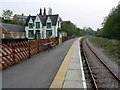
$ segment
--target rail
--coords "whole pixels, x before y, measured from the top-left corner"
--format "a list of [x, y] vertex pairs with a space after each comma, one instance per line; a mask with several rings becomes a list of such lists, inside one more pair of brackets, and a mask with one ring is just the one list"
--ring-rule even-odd
[[104, 65], [107, 70], [112, 74], [110, 75], [114, 75], [113, 76], [116, 80], [117, 82], [118, 80], [118, 84], [120, 84], [120, 80], [119, 76], [117, 76], [107, 64], [102, 60], [101, 59], [96, 53], [90, 46], [86, 40], [86, 38], [83, 38], [81, 41], [81, 46], [80, 44], [81, 48], [82, 57], [85, 57], [82, 59], [84, 59], [86, 63], [90, 73], [90, 75], [92, 79], [92, 84], [94, 85], [94, 89], [97, 90], [98, 88], [96, 81], [96, 80], [93, 74], [95, 73], [92, 74], [92, 70], [89, 64], [87, 56], [85, 50], [86, 49], [82, 47], [84, 47], [83, 44], [83, 40], [87, 46], [90, 50], [101, 63], [102, 64]]
[[85, 53], [85, 51], [83, 47], [83, 43], [84, 37], [81, 41], [80, 47], [81, 47], [82, 60], [83, 59], [84, 59], [88, 69], [90, 76], [92, 81], [91, 81], [93, 85], [93, 87], [91, 87], [95, 90], [98, 90], [98, 88], [93, 74], [88, 61], [87, 57]]
[[101, 59], [92, 49], [89, 45], [85, 39], [85, 41], [86, 43], [89, 48], [93, 53], [100, 61], [110, 72], [120, 83], [120, 78], [115, 74], [114, 73], [111, 69], [112, 68], [109, 68], [107, 64], [102, 60]]

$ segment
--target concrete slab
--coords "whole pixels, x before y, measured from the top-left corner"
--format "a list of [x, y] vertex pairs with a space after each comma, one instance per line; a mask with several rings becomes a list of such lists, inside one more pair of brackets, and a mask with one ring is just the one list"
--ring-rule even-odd
[[69, 71], [70, 69], [75, 70], [80, 70], [80, 64], [78, 63], [70, 63], [68, 69], [69, 67]]
[[64, 90], [64, 88], [80, 88], [78, 89], [82, 88], [80, 89], [86, 88], [86, 84], [84, 78], [84, 74], [83, 76], [84, 73], [81, 67], [82, 67], [81, 64], [82, 66], [80, 59], [81, 61], [80, 53], [79, 49], [80, 50], [78, 43], [79, 45], [78, 41], [79, 42], [78, 40], [76, 43], [76, 45], [72, 53], [71, 57], [67, 71], [66, 77], [63, 85], [63, 89]]
[[81, 70], [68, 70], [67, 73], [65, 81], [66, 80], [81, 80], [82, 82], [82, 77], [81, 79], [82, 75], [80, 71]]
[[72, 64], [73, 63], [79, 63], [80, 62], [79, 59], [70, 58], [72, 59], [70, 60]]
[[72, 54], [73, 57], [78, 56], [78, 52], [76, 52]]
[[71, 59], [78, 59], [79, 61], [79, 56], [76, 55], [76, 58], [75, 56], [71, 56]]
[[[83, 88], [83, 85], [81, 81], [75, 80], [77, 81], [72, 81], [68, 80], [67, 82], [66, 80], [63, 86], [63, 88], [79, 88]], [[65, 89], [63, 89], [63, 90], [64, 90]]]
[[76, 50], [75, 49], [72, 55], [78, 55], [78, 51]]

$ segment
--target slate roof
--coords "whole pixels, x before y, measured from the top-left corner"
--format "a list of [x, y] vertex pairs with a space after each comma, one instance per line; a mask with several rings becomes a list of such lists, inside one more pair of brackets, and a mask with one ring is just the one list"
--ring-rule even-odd
[[58, 15], [48, 15], [48, 18], [49, 16], [52, 22], [52, 25], [56, 25], [57, 23]]
[[1, 26], [6, 30], [9, 32], [25, 32], [25, 31], [24, 27], [20, 26], [21, 25], [16, 25], [10, 24], [0, 23], [0, 27]]
[[[51, 19], [52, 23], [52, 25], [56, 26], [55, 25], [57, 24], [58, 14], [54, 15], [48, 15], [44, 16], [42, 15], [38, 15], [44, 27], [46, 25], [46, 21], [48, 17]], [[25, 26], [28, 26], [28, 23], [30, 19], [30, 17], [33, 19], [33, 23], [34, 21], [36, 17], [36, 16], [28, 16], [28, 18], [27, 18]]]
[[46, 24], [47, 16], [42, 17], [44, 16], [40, 15], [38, 15], [41, 21], [41, 22], [43, 25], [44, 27]]
[[16, 18], [27, 19], [28, 16], [21, 15], [15, 14], [14, 17]]
[[28, 23], [30, 19], [31, 17], [33, 21], [34, 23], [34, 21], [36, 17], [37, 16], [31, 16], [29, 15], [26, 20], [25, 26], [28, 26]]

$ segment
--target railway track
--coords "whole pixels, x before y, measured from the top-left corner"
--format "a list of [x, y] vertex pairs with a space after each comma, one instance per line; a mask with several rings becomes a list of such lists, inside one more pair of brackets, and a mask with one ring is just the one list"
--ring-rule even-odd
[[[87, 83], [87, 87], [90, 88], [95, 89], [93, 90], [98, 90], [100, 88], [109, 88], [107, 87], [112, 88], [110, 87], [114, 88], [118, 88], [119, 87], [120, 83], [120, 78], [114, 74], [114, 72], [109, 68], [107, 64], [105, 64], [103, 60], [100, 59], [100, 58], [92, 49], [88, 44], [86, 41], [86, 38], [83, 38], [80, 42], [81, 52], [83, 64], [83, 66], [85, 74], [86, 81]], [[112, 85], [114, 86], [109, 87], [109, 83], [110, 84], [112, 83], [107, 82], [103, 80], [101, 84], [100, 81], [101, 77], [104, 77], [102, 76], [106, 77], [105, 75], [107, 74], [102, 75], [101, 73], [98, 73], [103, 70], [105, 70], [105, 73], [109, 74], [110, 76], [108, 80], [115, 82], [114, 84], [113, 82]], [[89, 49], [89, 53], [90, 51], [96, 60], [97, 64], [95, 65], [95, 62], [94, 64], [91, 58], [91, 61], [87, 54], [85, 49], [87, 48]], [[96, 66], [100, 66], [99, 68], [99, 70]], [[102, 68], [101, 70], [100, 68], [101, 66]], [[118, 85], [114, 85], [116, 84], [115, 83], [118, 84]], [[115, 86], [119, 86], [117, 87]]]

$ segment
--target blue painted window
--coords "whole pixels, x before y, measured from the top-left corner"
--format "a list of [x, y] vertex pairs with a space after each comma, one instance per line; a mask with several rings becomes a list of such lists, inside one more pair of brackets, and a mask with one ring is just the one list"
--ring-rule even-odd
[[29, 23], [29, 28], [33, 28], [33, 23]]
[[47, 28], [51, 28], [51, 23], [47, 23]]
[[36, 28], [40, 28], [40, 22], [36, 22]]
[[28, 37], [30, 38], [34, 38], [34, 30], [29, 30], [28, 33]]
[[46, 37], [48, 38], [52, 36], [52, 30], [46, 30]]

